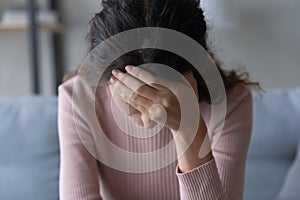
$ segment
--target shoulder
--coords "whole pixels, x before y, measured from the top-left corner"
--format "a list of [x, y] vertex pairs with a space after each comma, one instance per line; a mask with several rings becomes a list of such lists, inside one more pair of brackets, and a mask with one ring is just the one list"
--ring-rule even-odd
[[[72, 78], [62, 83], [58, 88], [58, 108], [59, 116], [63, 116], [64, 119], [69, 118], [66, 116], [71, 116], [73, 112], [72, 105], [72, 96], [73, 90], [74, 78]], [[63, 119], [61, 118], [63, 117], [59, 117], [59, 120]]]
[[228, 110], [237, 108], [235, 107], [240, 107], [252, 105], [252, 94], [251, 89], [243, 84], [239, 84], [230, 89], [226, 92], [227, 96], [227, 100]]
[[253, 108], [252, 93], [250, 88], [249, 87], [242, 84], [239, 84], [227, 91], [227, 108], [226, 123], [227, 125], [231, 125], [236, 124], [237, 126], [241, 126], [248, 127], [250, 131], [251, 130], [253, 117]]
[[58, 89], [58, 101], [59, 107], [64, 110], [72, 108], [70, 107], [76, 108], [76, 112], [80, 112], [82, 114], [87, 112], [87, 110], [94, 109], [103, 109], [103, 107], [110, 106], [110, 93], [108, 88], [106, 85], [102, 84], [97, 85], [96, 88], [89, 85], [86, 85], [84, 81], [82, 83], [81, 79], [75, 76], [61, 84]]
[[62, 99], [66, 99], [64, 98], [70, 99], [72, 97], [74, 81], [75, 81], [75, 77], [73, 77], [69, 79], [63, 83], [58, 87], [58, 90], [59, 100]]
[[[238, 84], [238, 85], [226, 90], [226, 97], [225, 95], [226, 103], [226, 117], [228, 117], [233, 111], [246, 109], [251, 109], [252, 107], [252, 93], [249, 87], [246, 86], [242, 84]], [[206, 117], [210, 118], [210, 115], [207, 115], [211, 111], [211, 107], [212, 105], [206, 102], [202, 102], [200, 103], [201, 109], [207, 116]]]
[[[250, 130], [252, 123], [252, 103], [252, 93], [250, 88], [242, 84], [239, 84], [226, 91], [226, 97], [225, 118], [215, 119], [213, 120], [217, 120], [216, 124], [222, 124], [221, 121], [218, 123], [218, 120], [224, 120], [224, 122], [225, 128], [230, 127], [231, 130], [232, 126], [235, 126], [233, 127], [247, 126]], [[210, 126], [211, 119], [212, 115], [212, 105], [205, 102], [201, 102], [200, 107], [201, 113], [207, 125]], [[223, 110], [223, 105], [222, 108]], [[228, 130], [230, 129], [225, 129]]]

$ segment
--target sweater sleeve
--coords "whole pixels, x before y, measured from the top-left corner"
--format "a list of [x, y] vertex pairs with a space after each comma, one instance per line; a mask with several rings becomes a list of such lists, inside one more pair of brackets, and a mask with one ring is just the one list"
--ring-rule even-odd
[[239, 87], [235, 89], [227, 96], [228, 102], [227, 113], [224, 127], [221, 135], [218, 141], [212, 150], [214, 158], [213, 160], [186, 173], [180, 173], [177, 167], [177, 175], [179, 182], [181, 200], [239, 200], [243, 199], [244, 180], [245, 170], [245, 165], [248, 148], [251, 136], [252, 126], [252, 101], [251, 92], [243, 87], [237, 86]]
[[59, 87], [59, 113], [58, 111], [59, 136], [61, 153], [60, 176], [60, 200], [73, 200], [77, 199], [90, 200], [101, 200], [99, 188], [98, 177], [97, 175], [98, 173], [97, 161], [87, 150], [82, 143], [76, 131], [76, 128], [74, 123], [72, 107], [72, 88], [69, 82]]

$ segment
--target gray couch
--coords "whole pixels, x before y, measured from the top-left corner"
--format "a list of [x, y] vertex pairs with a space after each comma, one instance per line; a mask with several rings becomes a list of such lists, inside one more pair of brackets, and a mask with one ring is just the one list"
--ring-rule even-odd
[[[286, 188], [282, 191], [281, 189], [291, 181], [290, 178], [286, 180], [286, 176], [289, 170], [296, 161], [295, 159], [297, 150], [298, 141], [300, 134], [300, 88], [292, 90], [275, 90], [266, 92], [262, 97], [256, 96], [254, 94], [254, 124], [249, 152], [248, 155], [245, 186], [245, 200], [271, 200], [276, 199], [278, 194], [281, 193], [281, 199], [286, 200], [300, 200], [300, 184], [296, 183], [299, 187], [298, 192], [298, 196], [293, 195], [296, 191], [287, 191], [292, 188]], [[300, 168], [298, 174], [299, 180], [300, 182]]]
[[58, 199], [59, 159], [59, 147], [57, 125], [57, 102], [56, 98], [31, 97], [24, 97], [20, 98], [5, 98], [0, 100], [0, 200], [51, 200]]
[[[0, 200], [53, 200], [59, 198], [58, 192], [59, 168], [59, 143], [57, 129], [57, 99], [54, 97], [28, 97], [18, 98], [4, 98], [0, 99]], [[287, 182], [286, 177], [295, 157], [300, 130], [300, 88], [295, 90], [285, 91], [269, 91], [261, 97], [255, 95], [254, 99], [254, 126], [247, 164], [245, 187], [245, 200], [268, 200], [275, 199], [278, 193], [282, 192], [281, 188]], [[300, 170], [295, 173], [300, 175]]]

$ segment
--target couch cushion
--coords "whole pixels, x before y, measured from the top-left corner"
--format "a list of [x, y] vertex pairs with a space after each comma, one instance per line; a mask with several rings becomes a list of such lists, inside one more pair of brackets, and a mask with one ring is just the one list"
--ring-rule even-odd
[[0, 199], [11, 200], [30, 200], [37, 199], [50, 200], [58, 199], [59, 161], [59, 147], [57, 125], [57, 99], [54, 97], [24, 97], [22, 98], [5, 98], [0, 99], [0, 185]]
[[295, 160], [288, 173], [284, 182], [284, 184], [278, 198], [278, 200], [299, 200], [300, 196], [299, 184], [300, 176], [300, 141], [299, 139], [297, 155]]
[[300, 88], [296, 89], [290, 90], [270, 90], [268, 91], [260, 97], [259, 95], [254, 95], [254, 120], [252, 137], [250, 145], [246, 169], [245, 192], [245, 200], [262, 200], [275, 199], [282, 185], [283, 181], [296, 153], [298, 138], [300, 134]]

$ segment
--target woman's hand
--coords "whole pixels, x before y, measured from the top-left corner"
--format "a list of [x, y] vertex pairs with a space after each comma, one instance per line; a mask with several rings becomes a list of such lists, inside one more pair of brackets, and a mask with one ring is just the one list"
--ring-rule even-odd
[[[200, 158], [199, 153], [201, 147], [207, 133], [206, 125], [202, 117], [197, 114], [198, 109], [195, 109], [198, 105], [184, 105], [183, 109], [189, 109], [184, 112], [189, 114], [184, 116], [188, 118], [181, 120], [181, 111], [180, 104], [188, 104], [193, 101], [182, 102], [182, 99], [194, 98], [196, 96], [191, 96], [191, 90], [197, 94], [197, 83], [191, 71], [183, 75], [191, 85], [184, 84], [180, 82], [173, 82], [162, 80], [150, 73], [140, 68], [131, 66], [127, 66], [125, 70], [129, 73], [123, 73], [114, 69], [113, 73], [114, 77], [111, 78], [110, 90], [114, 100], [118, 106], [135, 120], [135, 122], [145, 127], [150, 127], [157, 123], [163, 124], [165, 127], [169, 128], [175, 137], [176, 150], [179, 157], [178, 164], [180, 172], [187, 172], [213, 159], [212, 153]], [[195, 122], [197, 134], [191, 136], [191, 132], [194, 132]], [[182, 121], [185, 121], [184, 128], [180, 128]], [[177, 101], [177, 97], [181, 97], [181, 101]], [[177, 132], [179, 136], [177, 139], [176, 137]]]
[[185, 76], [189, 81], [192, 86], [178, 82], [173, 82], [160, 79], [149, 72], [137, 67], [127, 66], [125, 70], [129, 73], [123, 73], [117, 70], [112, 71], [114, 76], [111, 80], [110, 89], [114, 100], [120, 108], [133, 118], [136, 123], [145, 127], [150, 127], [157, 123], [162, 124], [173, 131], [177, 131], [179, 129], [179, 125], [181, 121], [181, 106], [176, 96], [185, 95], [187, 99], [188, 90], [193, 90], [193, 93], [197, 93], [197, 83], [195, 79], [193, 80], [193, 76], [192, 72], [185, 73]]

